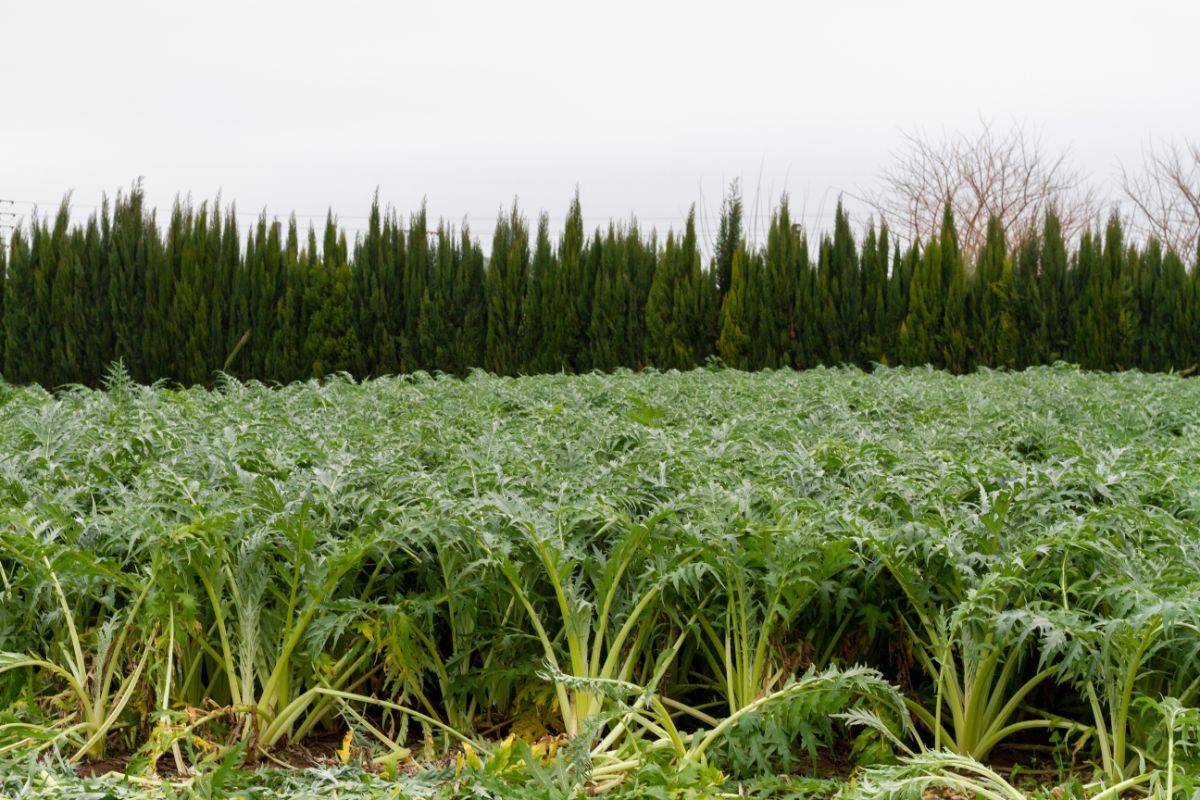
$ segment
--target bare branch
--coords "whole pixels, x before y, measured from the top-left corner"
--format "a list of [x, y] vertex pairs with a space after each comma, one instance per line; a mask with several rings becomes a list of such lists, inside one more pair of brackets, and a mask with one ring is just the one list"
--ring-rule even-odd
[[1141, 172], [1132, 173], [1122, 166], [1121, 181], [1122, 191], [1134, 207], [1136, 222], [1143, 235], [1153, 236], [1186, 257], [1194, 253], [1200, 240], [1200, 142], [1187, 142], [1181, 147], [1172, 142], [1152, 146], [1144, 153]]
[[944, 203], [949, 199], [954, 212], [962, 251], [970, 262], [986, 238], [987, 220], [992, 214], [998, 217], [1011, 242], [1038, 231], [1048, 210], [1054, 206], [1062, 220], [1064, 233], [1071, 238], [1098, 217], [1097, 193], [1086, 184], [1084, 176], [1069, 163], [1066, 152], [1048, 153], [1040, 138], [1021, 125], [999, 133], [986, 121], [977, 134], [961, 133], [935, 141], [919, 132], [905, 132], [903, 150], [893, 154], [892, 162], [883, 172], [879, 188], [864, 198], [899, 235], [926, 242], [940, 227]]

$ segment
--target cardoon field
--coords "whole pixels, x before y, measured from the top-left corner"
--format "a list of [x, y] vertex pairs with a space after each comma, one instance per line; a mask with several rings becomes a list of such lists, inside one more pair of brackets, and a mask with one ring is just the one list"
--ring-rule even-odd
[[114, 366], [101, 390], [0, 387], [0, 797], [377, 797], [381, 798], [756, 797], [1194, 797], [1200, 772], [1200, 382], [1170, 374], [1096, 373], [1060, 366], [956, 376], [927, 369], [702, 370], [513, 378], [417, 376], [268, 386], [223, 379], [213, 390], [139, 386]]

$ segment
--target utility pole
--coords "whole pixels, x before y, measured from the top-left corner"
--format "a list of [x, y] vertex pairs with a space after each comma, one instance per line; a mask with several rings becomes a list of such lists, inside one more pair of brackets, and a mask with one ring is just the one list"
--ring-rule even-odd
[[0, 199], [0, 253], [4, 252], [4, 248], [8, 246], [5, 242], [5, 231], [12, 230], [13, 224], [13, 219], [17, 217], [17, 212], [12, 210], [12, 200], [8, 200]]
[[4, 234], [6, 230], [13, 230], [13, 223], [9, 221], [15, 218], [15, 213], [11, 209], [14, 203], [13, 200], [0, 199], [0, 249], [5, 246]]

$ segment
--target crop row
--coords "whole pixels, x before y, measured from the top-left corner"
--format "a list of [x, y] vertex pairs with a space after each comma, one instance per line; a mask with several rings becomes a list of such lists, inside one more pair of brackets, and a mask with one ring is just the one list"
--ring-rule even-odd
[[516, 746], [598, 790], [615, 788], [648, 763], [679, 771], [717, 767], [733, 777], [810, 770], [820, 752], [849, 751], [867, 767], [864, 792], [972, 771], [1007, 749], [1084, 765], [1088, 791], [1174, 791], [1189, 784], [1200, 686], [1200, 451], [1195, 444], [1199, 383], [1166, 376], [1093, 374], [1062, 367], [956, 377], [928, 370], [707, 371], [523, 378], [334, 380], [273, 388], [227, 380], [214, 391], [146, 388], [113, 371], [106, 392], [0, 388], [0, 753], [15, 758], [39, 752], [82, 761], [119, 756], [130, 774], [196, 770], [231, 752], [248, 761], [273, 759], [288, 746], [331, 739], [386, 770], [456, 752], [468, 767], [507, 760]]

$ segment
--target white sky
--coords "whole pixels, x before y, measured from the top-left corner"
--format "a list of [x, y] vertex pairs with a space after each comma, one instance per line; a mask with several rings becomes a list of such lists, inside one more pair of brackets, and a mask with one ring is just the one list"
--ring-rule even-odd
[[901, 142], [901, 130], [920, 129], [932, 134], [977, 128], [981, 119], [1032, 126], [1050, 148], [1065, 147], [1105, 194], [1122, 162], [1133, 167], [1151, 140], [1200, 136], [1200, 3], [1189, 0], [1128, 2], [868, 2], [454, 2], [38, 2], [0, 2], [0, 57], [5, 81], [0, 116], [0, 198], [39, 202], [50, 212], [67, 189], [81, 212], [143, 175], [149, 199], [163, 215], [176, 193], [236, 200], [241, 213], [322, 215], [330, 205], [353, 235], [377, 185], [383, 200], [407, 213], [427, 197], [432, 217], [467, 218], [486, 242], [498, 209], [517, 196], [530, 217], [543, 208], [559, 221], [577, 184], [588, 225], [634, 213], [647, 225], [677, 226], [691, 203], [715, 217], [725, 183], [740, 176], [747, 199], [774, 200], [786, 188], [812, 228], [827, 223], [838, 194], [870, 185]]

